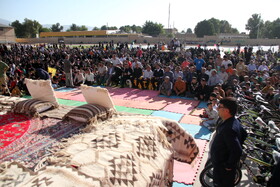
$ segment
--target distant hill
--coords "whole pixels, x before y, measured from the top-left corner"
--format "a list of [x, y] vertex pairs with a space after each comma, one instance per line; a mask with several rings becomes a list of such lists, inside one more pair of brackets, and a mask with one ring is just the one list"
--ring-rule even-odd
[[0, 18], [0, 24], [9, 25], [11, 24], [11, 21], [10, 21]]

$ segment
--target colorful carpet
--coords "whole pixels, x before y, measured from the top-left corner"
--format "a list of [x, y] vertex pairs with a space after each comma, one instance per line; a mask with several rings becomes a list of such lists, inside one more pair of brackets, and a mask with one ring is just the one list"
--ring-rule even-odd
[[191, 187], [194, 185], [188, 185], [181, 183], [173, 182], [172, 187]]
[[190, 115], [184, 115], [180, 121], [180, 123], [192, 124], [196, 125], [200, 125], [201, 119], [201, 118], [196, 116]]
[[164, 117], [170, 119], [177, 121], [181, 121], [179, 120], [181, 119], [183, 115], [181, 114], [175, 113], [164, 111], [156, 111], [152, 113], [152, 116]]
[[[194, 183], [207, 142], [211, 137], [211, 133], [205, 128], [198, 125], [201, 119], [197, 116], [201, 114], [206, 106], [206, 102], [201, 102], [193, 100], [189, 98], [174, 96], [168, 97], [162, 96], [158, 96], [158, 92], [155, 91], [126, 88], [121, 89], [119, 88], [109, 87], [108, 90], [114, 102], [116, 110], [120, 112], [125, 112], [163, 117], [165, 117], [180, 122], [182, 127], [194, 137], [200, 149], [200, 154], [194, 165], [190, 165], [175, 161], [174, 168], [174, 179], [173, 186], [178, 187], [189, 187]], [[26, 146], [16, 146], [13, 150], [6, 153], [6, 149], [14, 146], [16, 141], [5, 147], [5, 151], [0, 152], [0, 162], [12, 159], [24, 162], [29, 168], [33, 168], [38, 161], [46, 154], [51, 154], [49, 150], [59, 139], [70, 136], [73, 133], [77, 132], [82, 125], [80, 124], [69, 124], [63, 123], [59, 120], [51, 119], [45, 119], [40, 122], [36, 122], [34, 119], [29, 120], [31, 124], [30, 127], [33, 127], [33, 123], [37, 123], [35, 130], [29, 128], [27, 132], [18, 139], [22, 140], [27, 133], [30, 137], [19, 143]], [[60, 104], [71, 106], [79, 106], [86, 103], [80, 90], [76, 89], [60, 89], [55, 91], [56, 95]]]
[[192, 104], [186, 102], [184, 103], [176, 103], [167, 105], [166, 107], [161, 110], [177, 113], [186, 114], [190, 114], [191, 112], [194, 108], [194, 106], [192, 106]]
[[196, 116], [198, 116], [204, 113], [205, 109], [206, 108], [197, 108], [191, 112], [191, 115]]
[[16, 114], [7, 114], [3, 115], [0, 115], [0, 150], [4, 149], [8, 146], [22, 137], [28, 130], [30, 126], [30, 121], [28, 117], [22, 115]]
[[147, 101], [157, 96], [158, 94], [158, 92], [157, 91], [147, 90], [142, 90], [136, 94], [133, 94], [126, 97], [124, 99], [130, 100], [143, 101]]
[[44, 156], [49, 154], [48, 148], [50, 147], [61, 139], [70, 135], [75, 132], [78, 132], [78, 129], [84, 125], [80, 123], [70, 122], [62, 122], [61, 120], [50, 118], [48, 118], [41, 120], [37, 118], [35, 119], [29, 120], [30, 124], [30, 128], [21, 138], [0, 150], [0, 163], [4, 161], [14, 160], [25, 164], [23, 165], [29, 168], [34, 169], [34, 167]]
[[55, 89], [55, 91], [64, 92], [69, 92], [77, 90], [77, 88], [72, 88], [63, 87]]
[[206, 108], [207, 106], [207, 102], [202, 102], [204, 101], [200, 102], [198, 106], [196, 107], [199, 108]]
[[209, 140], [210, 140], [211, 136], [212, 133], [205, 127], [203, 126], [196, 125], [190, 124], [186, 124], [180, 123], [181, 127], [183, 128], [196, 139]]
[[125, 112], [139, 114], [147, 115], [151, 115], [153, 112], [153, 110], [149, 110], [141, 109], [132, 108], [120, 106], [115, 106], [115, 107], [118, 112]]

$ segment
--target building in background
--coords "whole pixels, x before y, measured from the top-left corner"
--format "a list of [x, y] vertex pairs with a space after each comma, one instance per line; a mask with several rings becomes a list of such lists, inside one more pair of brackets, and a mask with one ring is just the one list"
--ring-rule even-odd
[[0, 24], [0, 43], [5, 44], [11, 43], [15, 43], [17, 41], [15, 41], [16, 39], [15, 32], [13, 27], [2, 24]]

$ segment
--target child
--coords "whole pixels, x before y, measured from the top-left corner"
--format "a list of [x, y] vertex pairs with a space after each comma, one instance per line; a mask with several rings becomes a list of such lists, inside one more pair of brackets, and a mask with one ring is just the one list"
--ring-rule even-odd
[[18, 86], [14, 86], [16, 87], [12, 90], [11, 95], [11, 96], [16, 97], [21, 97], [22, 95], [22, 94]]
[[205, 112], [203, 116], [200, 117], [204, 117], [206, 118], [201, 121], [201, 125], [205, 126], [207, 128], [211, 131], [213, 131], [215, 128], [216, 123], [218, 119], [218, 114], [217, 110], [213, 108], [213, 106], [211, 102], [207, 103], [207, 109], [206, 107]]

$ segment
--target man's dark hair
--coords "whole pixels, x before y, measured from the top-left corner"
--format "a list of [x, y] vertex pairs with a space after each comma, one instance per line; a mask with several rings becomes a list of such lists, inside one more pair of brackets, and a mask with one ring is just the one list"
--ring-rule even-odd
[[237, 113], [238, 107], [237, 103], [235, 98], [231, 97], [227, 97], [222, 99], [221, 99], [219, 103], [222, 104], [223, 104], [224, 107], [228, 109], [229, 109], [230, 114], [233, 116]]

